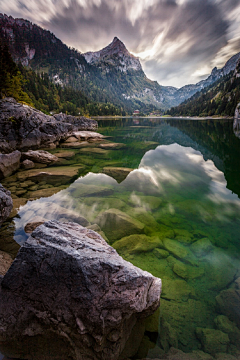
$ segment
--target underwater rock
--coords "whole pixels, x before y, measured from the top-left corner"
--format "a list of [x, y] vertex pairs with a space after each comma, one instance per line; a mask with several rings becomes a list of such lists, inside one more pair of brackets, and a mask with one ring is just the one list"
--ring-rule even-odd
[[163, 247], [168, 251], [173, 254], [173, 256], [191, 264], [195, 265], [195, 262], [194, 257], [192, 253], [189, 248], [183, 245], [177, 241], [172, 239], [166, 239], [163, 239]]
[[[182, 351], [174, 347], [171, 347], [168, 353], [163, 355], [158, 356], [156, 359], [153, 359], [153, 357], [144, 359], [145, 360], [157, 360], [161, 359], [170, 360], [214, 360], [214, 359], [211, 355], [199, 350], [194, 350], [193, 352], [189, 353], [185, 353]], [[231, 356], [228, 360], [232, 360]], [[232, 359], [234, 360], [236, 358]]]
[[186, 280], [198, 278], [204, 275], [204, 269], [205, 268], [188, 265], [178, 260], [171, 256], [170, 255], [167, 259], [167, 261], [171, 264], [173, 272], [180, 277]]
[[0, 293], [0, 349], [6, 356], [25, 359], [34, 358], [34, 360], [68, 360], [72, 359], [79, 360], [85, 359], [116, 360], [123, 350], [133, 328], [139, 319], [149, 316], [158, 308], [161, 289], [161, 280], [123, 260], [96, 232], [74, 223], [60, 223], [56, 221], [49, 221], [35, 229], [32, 234], [23, 245], [9, 270], [1, 282]]
[[98, 216], [94, 221], [99, 225], [106, 235], [108, 239], [112, 242], [114, 242], [114, 240], [118, 240], [130, 235], [133, 234], [143, 233], [144, 228], [144, 224], [117, 209], [109, 209]]
[[79, 166], [67, 166], [69, 167], [61, 166], [57, 166], [55, 167], [49, 167], [43, 171], [36, 169], [29, 170], [22, 172], [19, 173], [18, 176], [19, 181], [24, 181], [27, 179], [31, 180], [35, 182], [40, 182], [44, 181], [48, 184], [54, 185], [59, 184], [63, 184], [61, 185], [68, 183], [74, 179], [78, 174], [78, 172], [80, 168]]
[[11, 212], [9, 216], [11, 218], [15, 217], [17, 214], [20, 207], [21, 206], [25, 205], [26, 204], [28, 200], [25, 198], [16, 198], [18, 199], [13, 199], [13, 207]]
[[35, 167], [35, 166], [34, 162], [28, 159], [24, 160], [21, 164], [21, 167], [24, 169], [31, 169]]
[[60, 151], [62, 152], [58, 152], [54, 154], [56, 156], [61, 159], [61, 158], [65, 159], [69, 159], [75, 156], [75, 152], [73, 151]]
[[9, 154], [0, 154], [0, 179], [2, 179], [11, 175], [16, 171], [18, 170], [20, 166], [20, 163], [21, 153], [17, 150]]
[[126, 147], [126, 145], [122, 143], [104, 143], [99, 145], [100, 148], [114, 150], [114, 149], [117, 150], [121, 149], [125, 147]]
[[143, 234], [134, 234], [129, 236], [128, 236], [116, 241], [112, 245], [118, 252], [121, 256], [129, 254], [133, 254], [144, 253], [149, 252], [155, 249], [155, 248], [162, 247], [162, 241], [157, 237], [150, 237]]
[[[89, 185], [80, 183], [76, 183], [71, 186], [71, 194], [74, 198], [89, 197], [93, 197], [102, 196], [102, 197], [110, 195], [114, 192], [112, 188], [101, 186], [93, 185]], [[107, 199], [104, 199], [104, 201], [107, 201]]]
[[211, 242], [208, 238], [203, 238], [195, 242], [191, 245], [191, 249], [196, 256], [200, 258], [204, 257], [207, 254], [212, 250], [213, 250], [214, 247]]
[[116, 167], [104, 167], [102, 171], [105, 174], [110, 176], [115, 179], [118, 183], [121, 183], [128, 175], [133, 169], [132, 168]]
[[89, 147], [85, 147], [80, 150], [81, 153], [88, 153], [96, 155], [105, 155], [109, 154], [109, 150], [107, 150], [99, 148], [95, 147], [97, 148]]
[[239, 289], [229, 288], [229, 289], [221, 291], [219, 295], [217, 297], [216, 295], [216, 300], [221, 313], [227, 316], [230, 320], [235, 322], [240, 329], [240, 291]]
[[13, 202], [11, 196], [11, 192], [7, 190], [0, 184], [0, 225], [8, 218], [12, 210], [13, 206]]
[[225, 333], [228, 334], [231, 344], [232, 343], [239, 349], [240, 349], [240, 345], [239, 341], [240, 337], [240, 331], [237, 327], [235, 323], [229, 320], [228, 317], [227, 317], [223, 315], [218, 315], [214, 320], [216, 326], [218, 330], [220, 330]]
[[193, 297], [195, 296], [195, 291], [185, 280], [179, 279], [174, 279], [176, 280], [170, 279], [164, 279], [164, 280], [161, 298], [168, 300], [181, 301], [187, 301], [187, 300], [190, 296]]
[[24, 231], [27, 233], [31, 233], [39, 226], [43, 224], [48, 220], [45, 219], [40, 217], [36, 217], [32, 219], [31, 222], [27, 223], [24, 227]]
[[44, 150], [38, 150], [36, 151], [30, 150], [26, 152], [24, 152], [22, 153], [21, 158], [23, 160], [30, 160], [33, 162], [35, 162], [45, 164], [51, 164], [57, 161], [58, 161], [58, 157]]
[[196, 334], [199, 339], [201, 342], [204, 351], [213, 355], [220, 352], [225, 353], [226, 353], [228, 344], [229, 344], [229, 338], [227, 334], [219, 330], [204, 328], [196, 328]]

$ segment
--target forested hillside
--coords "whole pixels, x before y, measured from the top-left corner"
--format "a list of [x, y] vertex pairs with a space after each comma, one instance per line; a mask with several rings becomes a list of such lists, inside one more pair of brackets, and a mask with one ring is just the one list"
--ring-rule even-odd
[[240, 62], [238, 62], [235, 71], [220, 79], [211, 85], [199, 92], [198, 92], [189, 99], [185, 101], [178, 106], [172, 108], [166, 112], [168, 115], [175, 116], [211, 116], [215, 115], [222, 116], [233, 116], [235, 109], [237, 105], [240, 101], [240, 79], [239, 75], [240, 71]]
[[126, 113], [123, 108], [114, 105], [108, 102], [103, 103], [90, 101], [82, 92], [69, 87], [64, 87], [59, 84], [54, 84], [46, 73], [39, 74], [31, 70], [25, 68], [21, 65], [17, 65], [13, 60], [6, 44], [4, 45], [0, 42], [0, 98], [13, 97], [18, 101], [28, 104], [48, 114], [51, 112], [62, 112], [74, 115], [82, 114], [91, 116], [96, 115], [125, 115]]

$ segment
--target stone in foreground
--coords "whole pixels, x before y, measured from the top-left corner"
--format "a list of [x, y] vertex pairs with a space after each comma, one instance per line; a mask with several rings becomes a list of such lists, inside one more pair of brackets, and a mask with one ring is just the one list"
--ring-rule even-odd
[[161, 286], [161, 280], [123, 260], [112, 247], [107, 244], [100, 235], [90, 229], [85, 228], [75, 223], [60, 223], [56, 221], [49, 221], [35, 229], [32, 234], [22, 247], [12, 265], [2, 281], [0, 289], [0, 351], [8, 357], [39, 360], [71, 360], [117, 360], [124, 349], [125, 344], [133, 328], [141, 318], [147, 317], [155, 311], [159, 305]]
[[7, 190], [0, 184], [0, 225], [7, 219], [11, 212], [13, 207], [13, 202], [11, 196], [11, 192]]

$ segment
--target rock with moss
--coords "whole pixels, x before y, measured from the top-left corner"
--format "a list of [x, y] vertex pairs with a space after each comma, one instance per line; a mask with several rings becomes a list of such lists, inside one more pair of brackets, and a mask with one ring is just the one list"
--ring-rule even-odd
[[90, 229], [85, 228], [75, 223], [60, 223], [56, 221], [50, 221], [36, 228], [28, 239], [23, 245], [12, 265], [2, 281], [0, 287], [0, 318], [1, 322], [0, 333], [1, 342], [0, 351], [8, 357], [41, 360], [71, 360], [91, 359], [102, 360], [116, 360], [124, 350], [125, 345], [134, 327], [140, 321], [151, 314], [158, 308], [161, 289], [161, 280], [123, 260], [112, 247], [103, 240], [100, 235]]
[[196, 328], [196, 334], [199, 339], [201, 342], [204, 351], [213, 355], [219, 353], [226, 353], [228, 344], [230, 343], [229, 338], [227, 334], [219, 330], [204, 328]]
[[221, 313], [227, 316], [230, 320], [235, 322], [238, 327], [240, 328], [240, 289], [229, 288], [220, 292], [220, 293], [216, 298], [217, 304], [219, 309]]
[[218, 315], [214, 320], [217, 329], [227, 334], [228, 334], [230, 341], [233, 344], [239, 349], [240, 349], [240, 345], [239, 341], [240, 337], [240, 330], [236, 325], [235, 323], [229, 320], [227, 316], [222, 315]]
[[95, 221], [101, 228], [104, 232], [109, 240], [113, 243], [114, 241], [133, 234], [138, 234], [144, 232], [144, 224], [128, 215], [121, 211], [117, 209], [109, 209], [97, 217]]
[[150, 237], [143, 234], [134, 234], [129, 236], [128, 236], [114, 242], [112, 246], [122, 255], [132, 254], [145, 253], [149, 252], [156, 248], [161, 247], [163, 246], [162, 241], [157, 237]]

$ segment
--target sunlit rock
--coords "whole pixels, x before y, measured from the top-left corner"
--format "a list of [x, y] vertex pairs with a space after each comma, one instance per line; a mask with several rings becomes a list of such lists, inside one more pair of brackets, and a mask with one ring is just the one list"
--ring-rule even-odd
[[58, 159], [56, 156], [44, 150], [39, 150], [35, 151], [31, 150], [26, 151], [28, 152], [23, 152], [21, 156], [21, 159], [24, 160], [30, 160], [33, 162], [41, 163], [46, 164], [51, 164], [57, 161]]
[[47, 360], [85, 359], [116, 360], [123, 350], [132, 330], [139, 320], [152, 314], [159, 305], [161, 286], [161, 280], [123, 260], [96, 232], [82, 227], [74, 223], [62, 223], [51, 221], [37, 227], [22, 247], [14, 262], [2, 281], [0, 289], [0, 326], [1, 352], [10, 357], [21, 357], [22, 359]]

